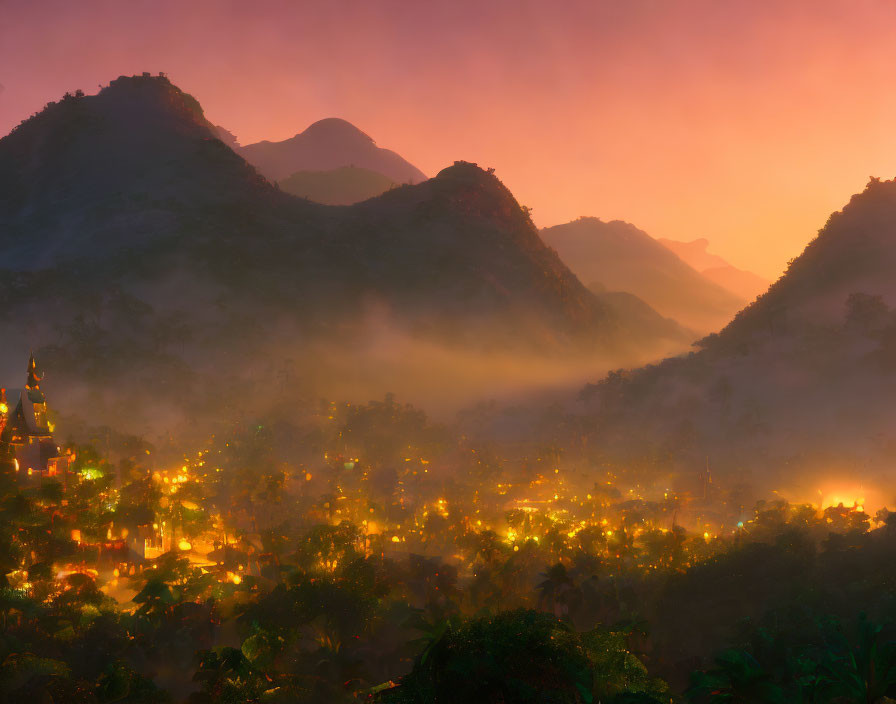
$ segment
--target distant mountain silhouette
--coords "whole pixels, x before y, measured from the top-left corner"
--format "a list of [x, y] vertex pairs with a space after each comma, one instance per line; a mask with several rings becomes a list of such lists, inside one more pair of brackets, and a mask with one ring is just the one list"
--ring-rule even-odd
[[[37, 349], [59, 377], [116, 391], [119, 400], [126, 388], [155, 388], [159, 394], [181, 398], [210, 374], [233, 381], [248, 373], [269, 374], [277, 359], [302, 357], [312, 351], [327, 362], [364, 346], [361, 330], [390, 331], [458, 349], [616, 355], [616, 359], [644, 358], [655, 347], [682, 349], [688, 335], [637, 309], [627, 318], [587, 290], [543, 241], [525, 211], [495, 176], [461, 161], [418, 185], [403, 186], [351, 207], [324, 206], [294, 197], [273, 186], [219, 138], [220, 131], [206, 120], [197, 101], [160, 76], [119, 77], [96, 96], [73, 95], [51, 105], [0, 140], [0, 278], [0, 333]], [[9, 359], [11, 374], [21, 360]]]
[[726, 324], [743, 304], [743, 300], [709, 280], [647, 234], [630, 224], [620, 221], [604, 222], [597, 218], [585, 218], [543, 230], [542, 235], [548, 245], [554, 248], [581, 280], [600, 282], [606, 289], [633, 293], [663, 315], [674, 319], [691, 328], [704, 333], [719, 329]]
[[728, 262], [719, 256], [708, 252], [709, 240], [705, 238], [700, 238], [686, 242], [678, 241], [665, 238], [656, 238], [658, 242], [672, 251], [690, 266], [699, 272], [707, 269], [727, 266]]
[[287, 140], [276, 142], [264, 141], [237, 148], [238, 153], [270, 180], [277, 182], [287, 178], [298, 171], [329, 171], [351, 165], [383, 174], [397, 183], [419, 183], [427, 178], [422, 172], [393, 151], [378, 147], [372, 138], [347, 121], [336, 118], [327, 118], [314, 123], [304, 131]]
[[704, 238], [684, 242], [662, 238], [656, 240], [672, 251], [693, 268], [715, 283], [742, 298], [749, 301], [768, 289], [769, 281], [751, 272], [733, 266], [721, 257], [707, 252], [709, 241]]
[[667, 469], [710, 466], [730, 482], [747, 482], [784, 491], [801, 500], [811, 499], [823, 485], [886, 487], [896, 455], [896, 221], [896, 181], [873, 181], [841, 211], [832, 215], [824, 229], [791, 264], [785, 275], [719, 333], [701, 341], [701, 351], [629, 373], [615, 374], [583, 391], [594, 436], [606, 442], [605, 451], [617, 460]]
[[279, 183], [280, 187], [288, 193], [319, 203], [333, 205], [349, 205], [378, 196], [397, 185], [394, 180], [378, 172], [358, 167], [346, 166], [328, 171], [298, 171]]

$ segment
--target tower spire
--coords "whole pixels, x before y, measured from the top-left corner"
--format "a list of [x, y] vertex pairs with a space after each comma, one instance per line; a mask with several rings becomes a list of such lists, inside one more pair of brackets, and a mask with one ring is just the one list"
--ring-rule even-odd
[[26, 388], [33, 389], [38, 389], [41, 378], [41, 376], [37, 369], [35, 358], [33, 352], [31, 352], [28, 368], [28, 376]]

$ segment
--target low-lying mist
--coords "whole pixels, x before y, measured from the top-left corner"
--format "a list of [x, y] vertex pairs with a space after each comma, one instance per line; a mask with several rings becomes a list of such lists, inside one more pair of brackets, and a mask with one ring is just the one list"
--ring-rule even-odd
[[[412, 404], [440, 422], [451, 422], [460, 410], [488, 401], [503, 406], [530, 404], [542, 407], [555, 403], [571, 406], [584, 383], [602, 378], [611, 369], [636, 366], [681, 351], [679, 343], [667, 342], [644, 348], [605, 352], [568, 345], [546, 350], [525, 345], [525, 327], [515, 348], [507, 345], [507, 337], [490, 341], [485, 330], [479, 340], [452, 340], [449, 330], [418, 332], [380, 307], [360, 319], [313, 335], [292, 320], [261, 320], [234, 309], [212, 324], [194, 322], [186, 311], [168, 311], [157, 303], [152, 316], [129, 331], [104, 305], [92, 314], [61, 329], [38, 325], [30, 331], [51, 405], [59, 414], [58, 435], [76, 438], [87, 429], [103, 426], [157, 443], [187, 444], [219, 427], [260, 417], [290, 419], [321, 400], [360, 403], [392, 394], [401, 402]], [[5, 387], [21, 387], [29, 349], [11, 344], [0, 358]]]

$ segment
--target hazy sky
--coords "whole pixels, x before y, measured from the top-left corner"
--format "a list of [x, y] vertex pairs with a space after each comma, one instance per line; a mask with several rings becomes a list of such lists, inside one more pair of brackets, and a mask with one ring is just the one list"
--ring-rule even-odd
[[871, 176], [896, 176], [896, 1], [798, 1], [469, 0], [281, 0], [0, 0], [0, 134], [69, 89], [91, 92], [121, 74], [161, 71], [200, 100], [209, 119], [230, 129], [243, 142], [290, 137], [320, 117], [342, 116], [431, 175], [458, 158], [491, 166], [542, 226], [585, 215], [629, 220], [654, 235], [686, 240], [706, 236], [717, 254], [772, 277]]

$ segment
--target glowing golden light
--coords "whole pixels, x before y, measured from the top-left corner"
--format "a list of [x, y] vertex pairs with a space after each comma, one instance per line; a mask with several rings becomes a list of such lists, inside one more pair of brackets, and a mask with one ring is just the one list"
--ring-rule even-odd
[[[823, 509], [842, 505], [847, 508], [852, 507], [861, 512], [868, 503], [869, 494], [877, 494], [873, 491], [869, 492], [867, 487], [846, 484], [838, 486], [837, 485], [824, 487], [818, 491], [819, 500], [818, 505]], [[880, 507], [884, 502], [872, 498], [871, 503]]]

